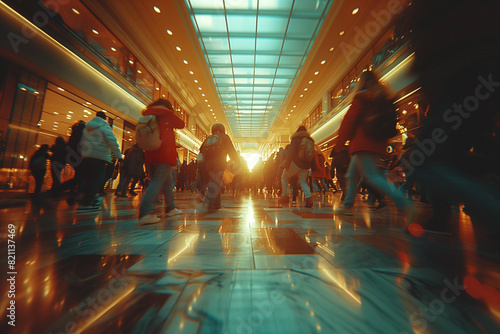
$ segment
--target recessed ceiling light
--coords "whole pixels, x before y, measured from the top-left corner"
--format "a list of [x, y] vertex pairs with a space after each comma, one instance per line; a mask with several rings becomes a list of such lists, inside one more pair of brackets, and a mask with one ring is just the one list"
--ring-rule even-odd
[[196, 79], [193, 81], [196, 83], [198, 83], [198, 80]]
[[198, 87], [199, 90], [202, 90], [202, 87]]
[[58, 112], [54, 112], [54, 114], [58, 115], [59, 113]]
[[307, 91], [308, 89], [309, 88], [304, 88], [304, 91]]
[[159, 91], [161, 89], [158, 87], [156, 87], [156, 90]]
[[341, 31], [339, 34], [340, 36], [344, 35], [345, 31]]
[[328, 50], [331, 52], [334, 51], [334, 47], [332, 47]]
[[302, 98], [304, 95], [302, 94], [298, 97]]
[[203, 92], [202, 94], [203, 98], [205, 95]]
[[319, 73], [319, 71], [317, 71], [313, 74], [316, 75], [320, 74]]
[[63, 91], [65, 91], [63, 88], [59, 87], [58, 86], [58, 90]]
[[209, 104], [206, 106], [211, 107], [211, 105]]
[[358, 13], [359, 12], [359, 8], [355, 8], [352, 12], [352, 15], [354, 15]]
[[153, 7], [155, 12], [160, 13], [161, 13], [161, 10], [156, 6]]
[[190, 74], [193, 75], [194, 75], [194, 72], [193, 71], [189, 71]]
[[182, 49], [178, 46], [176, 46], [176, 50], [181, 51]]
[[68, 111], [69, 114], [73, 114], [73, 111]]
[[72, 8], [72, 11], [77, 14], [80, 14], [78, 10], [74, 8]]
[[169, 29], [167, 29], [167, 32], [169, 35], [173, 35], [173, 32]]
[[165, 97], [165, 94], [162, 94], [162, 97]]
[[309, 84], [312, 84], [313, 82], [313, 80], [311, 80], [310, 79]]
[[86, 104], [91, 105], [91, 103], [90, 102], [86, 102]]
[[205, 98], [205, 102], [208, 102], [207, 98], [206, 100]]
[[112, 51], [116, 51], [116, 48], [112, 47], [111, 48]]
[[184, 64], [188, 64], [188, 61], [187, 60], [183, 60]]
[[131, 64], [134, 64], [133, 60], [129, 60], [130, 65]]
[[322, 60], [321, 62], [321, 66], [322, 65], [326, 63], [326, 60]]
[[99, 34], [99, 32], [97, 30], [93, 29], [92, 28], [92, 32], [95, 34]]
[[137, 71], [139, 74], [142, 73], [141, 70], [137, 70]]

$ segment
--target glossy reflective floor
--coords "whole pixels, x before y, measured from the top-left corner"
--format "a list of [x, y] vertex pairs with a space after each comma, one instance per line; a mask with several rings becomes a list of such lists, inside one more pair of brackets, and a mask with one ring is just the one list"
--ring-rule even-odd
[[[136, 219], [139, 197], [122, 199], [106, 195], [101, 213], [78, 214], [65, 201], [46, 198], [22, 207], [0, 210], [2, 250], [2, 277], [7, 271], [7, 222], [16, 226], [16, 276], [15, 287], [16, 327], [9, 326], [6, 321], [9, 285], [2, 278], [1, 332], [28, 333], [353, 333], [500, 333], [500, 255], [494, 238], [457, 209], [454, 216], [453, 236], [426, 234], [417, 237], [400, 232], [403, 220], [392, 205], [377, 212], [370, 211], [365, 202], [358, 198], [355, 216], [347, 218], [333, 216], [332, 211], [339, 203], [339, 194], [316, 196], [314, 210], [296, 205], [280, 208], [275, 197], [262, 194], [242, 194], [233, 199], [230, 194], [223, 195], [223, 208], [214, 214], [202, 215], [196, 209], [201, 205], [193, 193], [176, 193], [176, 203], [184, 214], [153, 225], [137, 226]], [[430, 208], [417, 202], [420, 222], [429, 217]]]

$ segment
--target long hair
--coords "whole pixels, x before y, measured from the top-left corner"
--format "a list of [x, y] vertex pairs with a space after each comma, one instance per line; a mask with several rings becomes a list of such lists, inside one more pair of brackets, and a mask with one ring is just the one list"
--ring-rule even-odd
[[359, 77], [357, 93], [364, 91], [368, 91], [372, 92], [374, 99], [381, 99], [389, 100], [389, 94], [385, 86], [381, 84], [377, 75], [372, 71], [365, 71]]

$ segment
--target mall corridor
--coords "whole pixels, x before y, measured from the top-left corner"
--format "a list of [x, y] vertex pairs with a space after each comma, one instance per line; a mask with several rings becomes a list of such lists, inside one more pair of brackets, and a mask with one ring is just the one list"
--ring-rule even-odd
[[[176, 193], [176, 204], [184, 213], [174, 218], [165, 218], [158, 224], [137, 226], [137, 209], [140, 197], [116, 198], [110, 193], [105, 197], [102, 211], [97, 213], [79, 213], [63, 199], [46, 198], [29, 202], [24, 206], [0, 210], [1, 216], [15, 226], [16, 282], [15, 293], [16, 327], [3, 323], [2, 333], [302, 333], [499, 333], [500, 325], [498, 242], [490, 235], [485, 235], [480, 226], [472, 226], [469, 217], [456, 211], [452, 235], [431, 234], [416, 230], [413, 235], [402, 232], [403, 219], [392, 204], [378, 211], [372, 211], [360, 197], [354, 215], [343, 219], [331, 213], [339, 204], [340, 194], [315, 195], [315, 208], [305, 209], [301, 200], [297, 205], [279, 207], [277, 198], [271, 195], [245, 191], [235, 197], [226, 192], [222, 198], [222, 208], [214, 213], [204, 215], [198, 212], [200, 205], [194, 193]], [[430, 214], [430, 206], [415, 201], [419, 211], [419, 222]], [[6, 316], [6, 304], [2, 308], [2, 318]], [[9, 288], [3, 280], [2, 292]], [[2, 226], [2, 236], [9, 232]]]

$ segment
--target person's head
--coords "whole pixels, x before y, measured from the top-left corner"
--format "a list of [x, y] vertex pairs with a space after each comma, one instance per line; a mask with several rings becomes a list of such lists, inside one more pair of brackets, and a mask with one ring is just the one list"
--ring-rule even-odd
[[225, 134], [225, 128], [223, 124], [219, 123], [216, 123], [212, 125], [211, 132], [212, 134], [221, 133]]
[[300, 126], [299, 127], [296, 132], [307, 131], [306, 127], [302, 125]]
[[173, 107], [170, 101], [167, 99], [166, 99], [161, 98], [149, 104], [148, 107], [156, 107], [160, 106], [161, 107], [165, 107], [170, 110], [173, 110]]
[[58, 138], [57, 136], [55, 143], [59, 145], [65, 145], [66, 141], [65, 143], [65, 139], [61, 136], [59, 136]]
[[40, 151], [44, 152], [48, 152], [49, 148], [49, 145], [47, 144], [42, 144], [39, 149]]
[[380, 84], [380, 83], [376, 74], [372, 71], [365, 71], [360, 75], [358, 83], [358, 87], [359, 91], [364, 90], [368, 90]]
[[107, 118], [106, 114], [104, 114], [106, 113], [102, 111], [98, 111], [97, 113], [96, 111], [96, 117], [102, 118], [102, 119], [106, 120]]

